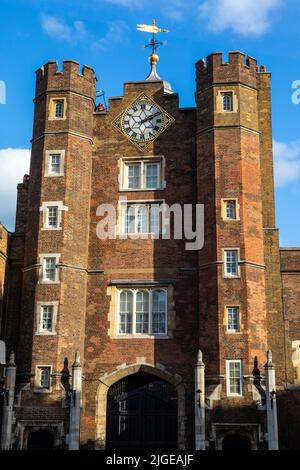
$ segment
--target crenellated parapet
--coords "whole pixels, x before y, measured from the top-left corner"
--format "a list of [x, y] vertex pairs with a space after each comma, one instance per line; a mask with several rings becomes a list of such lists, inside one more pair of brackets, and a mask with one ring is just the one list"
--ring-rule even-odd
[[81, 74], [79, 71], [79, 63], [71, 60], [65, 60], [63, 63], [63, 67], [62, 71], [58, 71], [58, 65], [57, 61], [50, 61], [36, 71], [36, 98], [47, 91], [66, 91], [71, 90], [78, 93], [91, 97], [95, 100], [95, 92], [97, 79], [95, 75], [94, 71], [91, 67], [84, 65], [81, 70]]
[[200, 60], [196, 64], [196, 81], [197, 91], [204, 91], [205, 89], [213, 84], [240, 83], [257, 88], [257, 73], [266, 72], [265, 66], [258, 68], [256, 59], [245, 55], [244, 53], [237, 51], [231, 51], [229, 54], [229, 58], [228, 62], [224, 62], [222, 53], [212, 53], [205, 59]]

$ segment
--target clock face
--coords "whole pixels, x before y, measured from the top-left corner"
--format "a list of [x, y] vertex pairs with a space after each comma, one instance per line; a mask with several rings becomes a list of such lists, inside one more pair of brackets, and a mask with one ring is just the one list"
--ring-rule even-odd
[[128, 107], [128, 108], [115, 118], [112, 124], [136, 146], [142, 151], [174, 122], [174, 118], [159, 105], [153, 101], [154, 100], [144, 93], [141, 93]]
[[145, 101], [136, 104], [128, 109], [124, 114], [121, 123], [124, 132], [132, 139], [139, 141], [149, 141], [156, 137], [156, 135], [160, 133], [163, 127], [163, 115], [160, 109], [152, 103]]

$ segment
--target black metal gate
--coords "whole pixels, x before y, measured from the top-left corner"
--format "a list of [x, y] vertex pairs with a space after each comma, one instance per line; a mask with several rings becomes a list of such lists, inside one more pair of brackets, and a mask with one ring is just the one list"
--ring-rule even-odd
[[135, 374], [122, 380], [111, 386], [108, 393], [107, 416], [107, 449], [118, 448], [129, 449], [133, 448], [140, 449], [177, 449], [177, 394], [175, 388], [171, 385], [148, 374]]

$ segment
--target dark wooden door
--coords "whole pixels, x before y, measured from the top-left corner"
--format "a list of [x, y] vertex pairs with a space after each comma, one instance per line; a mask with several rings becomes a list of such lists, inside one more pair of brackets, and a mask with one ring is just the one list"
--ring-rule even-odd
[[31, 432], [28, 437], [27, 448], [29, 450], [49, 450], [54, 448], [54, 437], [50, 432], [44, 431], [34, 431], [36, 432]]
[[107, 448], [168, 449], [177, 449], [177, 396], [175, 388], [169, 384], [154, 377], [144, 374], [136, 374], [113, 385], [108, 392], [107, 421]]

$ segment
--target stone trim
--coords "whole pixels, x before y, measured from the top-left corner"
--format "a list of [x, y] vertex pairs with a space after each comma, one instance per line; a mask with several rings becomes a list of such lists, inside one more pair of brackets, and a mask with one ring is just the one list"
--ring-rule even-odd
[[250, 439], [251, 445], [251, 450], [257, 450], [257, 442], [263, 442], [263, 435], [261, 431], [261, 424], [245, 423], [212, 423], [211, 427], [210, 436], [210, 440], [214, 441], [216, 446], [216, 450], [222, 450], [223, 439], [228, 436], [234, 434], [240, 434]]
[[54, 421], [26, 420], [21, 420], [17, 422], [16, 434], [19, 438], [18, 450], [26, 450], [29, 434], [36, 431], [47, 431], [51, 432], [54, 436], [54, 447], [58, 447], [63, 444], [64, 432], [64, 425], [63, 421]]

